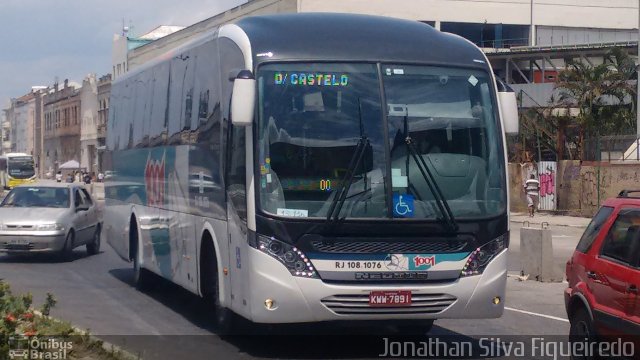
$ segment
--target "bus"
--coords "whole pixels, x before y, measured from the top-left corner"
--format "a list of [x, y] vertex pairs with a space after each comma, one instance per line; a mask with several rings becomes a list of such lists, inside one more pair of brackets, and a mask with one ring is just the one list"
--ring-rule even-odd
[[506, 281], [509, 223], [505, 134], [518, 132], [516, 94], [495, 77], [484, 53], [469, 41], [455, 35], [443, 33], [421, 22], [363, 15], [302, 13], [247, 17], [222, 26], [164, 54], [113, 82], [105, 159], [107, 169], [118, 173], [117, 181], [105, 181], [104, 231], [109, 243], [122, 258], [131, 262], [137, 287], [147, 286], [152, 272], [206, 299], [220, 329], [232, 329], [238, 315], [256, 323], [293, 323], [355, 320], [381, 321], [403, 331], [428, 331], [436, 318], [497, 318], [503, 314]]
[[18, 185], [27, 183], [34, 182], [36, 178], [33, 156], [25, 153], [8, 153], [0, 156], [0, 186], [5, 189], [9, 190]]

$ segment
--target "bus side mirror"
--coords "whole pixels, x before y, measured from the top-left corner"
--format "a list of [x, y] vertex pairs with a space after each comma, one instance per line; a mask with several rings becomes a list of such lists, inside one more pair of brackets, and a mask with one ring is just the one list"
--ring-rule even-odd
[[231, 117], [232, 123], [236, 126], [247, 126], [251, 125], [253, 121], [256, 96], [256, 81], [251, 71], [247, 70], [241, 70], [236, 77], [234, 81], [232, 98], [231, 101]]
[[498, 89], [498, 101], [503, 122], [504, 132], [508, 134], [518, 134], [519, 130], [518, 104], [515, 92], [505, 83], [496, 77], [496, 82]]

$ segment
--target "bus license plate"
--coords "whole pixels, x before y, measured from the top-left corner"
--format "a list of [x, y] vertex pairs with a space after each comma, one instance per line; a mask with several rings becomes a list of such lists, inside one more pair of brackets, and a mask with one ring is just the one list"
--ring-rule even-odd
[[372, 307], [399, 306], [411, 306], [411, 291], [372, 291], [369, 295], [369, 305]]

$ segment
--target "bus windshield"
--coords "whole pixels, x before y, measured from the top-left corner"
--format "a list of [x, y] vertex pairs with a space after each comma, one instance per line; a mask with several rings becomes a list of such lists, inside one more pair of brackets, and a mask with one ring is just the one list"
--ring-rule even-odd
[[34, 162], [32, 157], [23, 156], [21, 157], [10, 157], [8, 160], [8, 172], [9, 176], [19, 179], [26, 179], [35, 176]]
[[430, 219], [445, 218], [443, 208], [437, 201], [443, 200], [454, 217], [487, 217], [504, 213], [506, 205], [506, 195], [501, 131], [495, 115], [493, 88], [489, 75], [483, 71], [426, 66], [382, 64], [380, 74], [375, 64], [342, 64], [309, 63], [305, 64], [266, 64], [258, 70], [259, 98], [259, 122], [257, 158], [259, 203], [263, 212], [286, 217], [328, 217], [341, 189], [348, 189], [338, 208], [339, 216], [345, 218], [401, 218]]

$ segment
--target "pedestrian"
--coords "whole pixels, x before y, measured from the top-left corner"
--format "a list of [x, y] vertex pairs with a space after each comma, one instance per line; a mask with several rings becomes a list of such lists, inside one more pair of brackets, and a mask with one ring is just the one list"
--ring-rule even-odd
[[73, 183], [74, 181], [74, 176], [72, 172], [70, 172], [67, 176], [66, 182], [69, 183]]
[[59, 183], [62, 181], [63, 175], [62, 177], [62, 173], [59, 169], [59, 172], [58, 170], [55, 176], [56, 181]]
[[83, 180], [85, 184], [91, 184], [91, 177], [88, 172], [85, 172], [84, 175]]
[[540, 186], [539, 182], [536, 178], [534, 174], [531, 174], [529, 179], [525, 182], [524, 186], [524, 190], [526, 194], [527, 198], [527, 203], [530, 217], [534, 216], [535, 207], [537, 206], [538, 202]]
[[104, 174], [101, 172], [99, 172], [97, 176], [98, 182], [103, 182], [104, 178]]
[[80, 182], [81, 180], [81, 176], [80, 171], [76, 171], [75, 176], [75, 182]]

